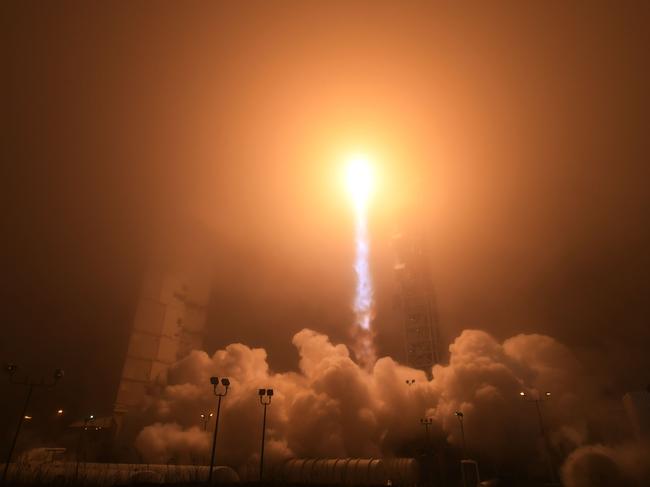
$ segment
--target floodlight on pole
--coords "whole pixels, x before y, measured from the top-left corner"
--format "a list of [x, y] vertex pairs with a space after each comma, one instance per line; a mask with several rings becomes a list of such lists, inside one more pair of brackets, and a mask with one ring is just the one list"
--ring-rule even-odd
[[462, 450], [463, 458], [467, 458], [466, 449], [466, 445], [464, 427], [463, 420], [464, 422], [464, 416], [463, 412], [459, 411], [455, 411], [454, 415], [458, 418], [459, 423], [460, 427], [462, 444]]
[[207, 431], [207, 426], [210, 420], [214, 415], [213, 411], [208, 413], [201, 413], [200, 416], [204, 431]]
[[0, 482], [1, 486], [5, 484], [7, 473], [16, 444], [24, 421], [32, 418], [27, 413], [34, 387], [53, 388], [64, 375], [63, 369], [58, 368], [54, 371], [52, 380], [47, 382], [43, 376], [39, 381], [33, 381], [27, 376], [20, 380], [14, 379], [18, 370], [18, 366], [12, 362], [5, 365], [5, 371], [9, 378], [9, 382], [16, 385], [27, 386], [27, 393], [17, 427], [10, 446]]
[[430, 441], [429, 428], [432, 424], [434, 419], [430, 418], [421, 418], [420, 420], [420, 424], [424, 427], [425, 431], [425, 437], [427, 445], [429, 445]]
[[[217, 407], [215, 421], [215, 427], [214, 429], [212, 446], [210, 458], [210, 466], [208, 478], [208, 484], [211, 485], [212, 481], [215, 457], [215, 453], [219, 419], [221, 400], [227, 394], [230, 384], [229, 379], [224, 377], [219, 381], [218, 377], [210, 377], [210, 382], [213, 386], [213, 393], [217, 398]], [[220, 392], [218, 390], [220, 383], [222, 387]]]
[[545, 446], [547, 457], [549, 472], [551, 482], [556, 482], [557, 478], [555, 463], [552, 456], [550, 442], [547, 435], [542, 413], [541, 403], [548, 401], [551, 397], [551, 392], [547, 391], [542, 395], [538, 393], [536, 397], [532, 397], [522, 390], [519, 394], [522, 398], [528, 402], [531, 402], [535, 404], [538, 420], [540, 432]]
[[260, 401], [260, 403], [263, 407], [262, 439], [261, 443], [260, 464], [260, 472], [259, 477], [261, 482], [263, 477], [264, 459], [265, 440], [266, 420], [267, 408], [271, 403], [272, 398], [274, 394], [274, 390], [269, 388], [267, 389], [261, 388], [257, 390]]
[[75, 471], [75, 482], [79, 476], [79, 468], [81, 459], [83, 455], [84, 465], [86, 462], [86, 432], [88, 429], [88, 424], [94, 421], [95, 417], [94, 414], [90, 414], [84, 417], [77, 444], [76, 460]]

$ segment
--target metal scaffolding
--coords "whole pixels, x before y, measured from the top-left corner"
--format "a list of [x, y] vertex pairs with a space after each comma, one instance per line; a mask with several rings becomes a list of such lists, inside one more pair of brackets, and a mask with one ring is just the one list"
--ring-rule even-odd
[[431, 375], [431, 367], [440, 361], [438, 337], [438, 318], [430, 270], [423, 251], [421, 243], [400, 233], [393, 236], [393, 245], [397, 260], [394, 268], [399, 289], [399, 303], [403, 314], [406, 354], [406, 361], [411, 367], [421, 369]]

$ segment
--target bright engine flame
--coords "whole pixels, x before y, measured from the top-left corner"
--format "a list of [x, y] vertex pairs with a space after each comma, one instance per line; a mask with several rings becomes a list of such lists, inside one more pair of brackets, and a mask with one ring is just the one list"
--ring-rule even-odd
[[373, 315], [373, 288], [369, 262], [370, 245], [367, 224], [367, 206], [373, 187], [373, 173], [369, 159], [362, 155], [355, 155], [348, 160], [346, 176], [347, 189], [353, 201], [355, 209], [355, 256], [354, 267], [356, 278], [355, 298], [353, 304], [357, 328], [362, 334], [359, 339], [357, 355], [367, 364], [373, 362], [374, 352], [370, 332]]
[[373, 188], [373, 172], [369, 161], [366, 156], [358, 154], [351, 157], [348, 161], [346, 176], [347, 189], [357, 209], [365, 209]]

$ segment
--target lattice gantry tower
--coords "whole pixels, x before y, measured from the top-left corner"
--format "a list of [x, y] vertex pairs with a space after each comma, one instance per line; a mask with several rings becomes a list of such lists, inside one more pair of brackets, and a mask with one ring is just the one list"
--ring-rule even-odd
[[423, 251], [421, 243], [400, 233], [394, 236], [393, 245], [396, 256], [395, 272], [399, 290], [398, 294], [399, 302], [403, 316], [406, 353], [407, 362], [411, 367], [421, 369], [431, 375], [431, 367], [440, 362], [438, 335], [438, 318], [434, 293], [430, 270]]

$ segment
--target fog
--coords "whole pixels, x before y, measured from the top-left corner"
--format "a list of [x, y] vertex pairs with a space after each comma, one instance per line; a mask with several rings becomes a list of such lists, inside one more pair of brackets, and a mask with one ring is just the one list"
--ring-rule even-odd
[[[374, 324], [378, 356], [404, 361], [401, 317], [394, 305], [395, 288], [390, 243], [395, 226], [408, 219], [421, 230], [434, 279], [443, 345], [462, 343], [468, 329], [490, 334], [501, 354], [530, 368], [529, 357], [512, 358], [505, 349], [517, 336], [547, 336], [583, 368], [569, 380], [582, 376], [595, 405], [619, 400], [624, 391], [643, 388], [648, 381], [648, 263], [647, 114], [649, 110], [648, 9], [644, 3], [528, 6], [516, 2], [466, 7], [440, 2], [270, 2], [177, 4], [58, 2], [7, 2], [2, 7], [2, 53], [10, 73], [3, 80], [2, 302], [5, 313], [0, 358], [17, 362], [37, 376], [60, 366], [67, 370], [66, 382], [38, 400], [43, 412], [63, 403], [73, 416], [112, 408], [143, 272], [162, 234], [186, 231], [188, 222], [208, 230], [214, 242], [213, 289], [204, 350], [226, 350], [234, 342], [267, 352], [268, 377], [306, 377], [291, 338], [305, 327], [349, 347], [353, 288], [353, 216], [339, 177], [345, 155], [361, 149], [374, 159], [379, 177], [377, 196], [369, 208], [370, 254], [377, 308]], [[22, 390], [7, 387], [3, 430], [10, 432]], [[444, 372], [420, 391], [437, 403]], [[546, 387], [561, 394], [567, 379], [558, 374]], [[515, 370], [507, 384], [530, 381], [525, 370]], [[568, 438], [582, 435], [580, 427], [567, 419]], [[365, 384], [375, 381], [349, 365]], [[274, 436], [281, 451], [288, 432]], [[442, 366], [454, 370], [452, 350]], [[384, 358], [383, 367], [403, 370]], [[387, 446], [370, 435], [376, 449]], [[453, 423], [444, 432], [453, 437]]]

